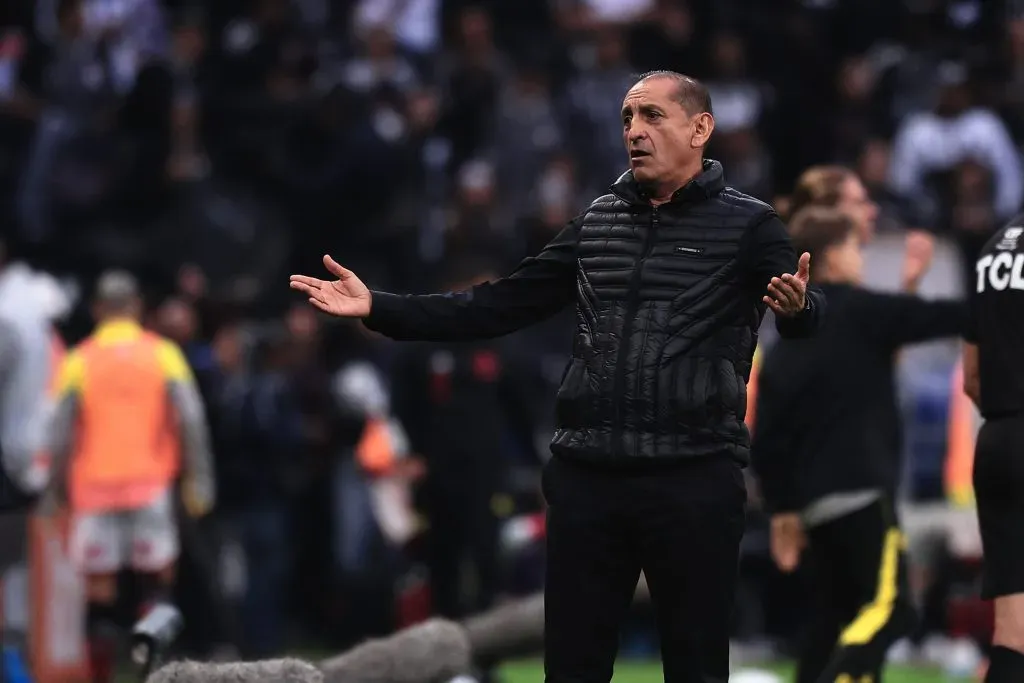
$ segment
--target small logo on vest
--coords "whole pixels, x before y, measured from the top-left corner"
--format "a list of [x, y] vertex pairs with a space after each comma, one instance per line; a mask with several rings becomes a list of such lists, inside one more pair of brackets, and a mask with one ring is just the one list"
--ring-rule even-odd
[[1006, 229], [1001, 240], [997, 244], [995, 248], [1002, 251], [1011, 251], [1016, 250], [1018, 241], [1024, 232], [1024, 228], [1014, 226]]
[[674, 250], [677, 253], [684, 254], [692, 256], [698, 256], [704, 253], [704, 248], [700, 247], [680, 246], [676, 246]]

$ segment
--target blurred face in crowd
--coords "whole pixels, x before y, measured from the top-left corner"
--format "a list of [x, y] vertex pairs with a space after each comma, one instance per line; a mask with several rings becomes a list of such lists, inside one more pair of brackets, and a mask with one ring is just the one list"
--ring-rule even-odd
[[61, 33], [67, 38], [73, 38], [80, 35], [84, 27], [84, 19], [82, 11], [82, 4], [81, 0], [61, 0], [58, 5], [58, 22]]
[[864, 242], [869, 241], [875, 232], [876, 222], [878, 214], [878, 206], [871, 200], [865, 187], [858, 177], [850, 173], [843, 183], [836, 208], [849, 215], [854, 221], [859, 239]]
[[694, 175], [700, 172], [702, 153], [714, 128], [714, 120], [710, 113], [690, 113], [679, 101], [679, 83], [671, 78], [653, 77], [642, 81], [633, 86], [625, 97], [622, 109], [623, 136], [634, 178], [640, 183], [654, 186], [655, 197], [666, 196], [683, 186]]
[[688, 5], [680, 0], [663, 0], [659, 5], [659, 23], [665, 35], [673, 42], [677, 44], [685, 44], [691, 39], [694, 29], [693, 18]]
[[597, 61], [602, 68], [612, 68], [621, 64], [624, 58], [625, 50], [622, 37], [619, 31], [613, 28], [609, 28], [601, 32], [597, 40]]
[[181, 299], [171, 299], [163, 304], [159, 309], [156, 322], [161, 332], [179, 344], [186, 344], [194, 339], [197, 331], [198, 325], [194, 311], [190, 305]]
[[872, 187], [883, 187], [887, 181], [890, 161], [889, 148], [886, 142], [882, 140], [873, 140], [865, 145], [858, 161], [858, 174], [865, 184]]
[[964, 84], [958, 84], [945, 85], [940, 92], [936, 112], [940, 117], [949, 118], [954, 118], [962, 114], [971, 104], [971, 96], [968, 87]]
[[304, 342], [308, 342], [313, 340], [319, 335], [319, 323], [314, 310], [307, 306], [294, 306], [288, 310], [286, 318], [286, 326], [293, 340]]
[[865, 59], [861, 58], [848, 59], [843, 65], [839, 75], [839, 90], [844, 100], [851, 102], [859, 102], [869, 100], [875, 85], [875, 80], [873, 72]]
[[460, 17], [459, 30], [463, 46], [468, 50], [474, 52], [487, 50], [491, 44], [491, 24], [489, 16], [482, 9], [474, 7], [465, 10]]
[[863, 266], [862, 243], [860, 238], [855, 231], [851, 231], [844, 241], [827, 249], [824, 254], [824, 261], [823, 268], [826, 279], [831, 282], [851, 284], [858, 284], [861, 280]]
[[745, 69], [745, 55], [743, 43], [736, 34], [724, 33], [716, 37], [713, 50], [714, 59], [713, 63], [718, 73], [724, 78], [736, 78], [741, 77]]
[[366, 46], [367, 54], [371, 59], [378, 60], [385, 60], [390, 58], [394, 55], [395, 49], [394, 40], [391, 33], [387, 28], [378, 26], [371, 29], [368, 33], [366, 39]]
[[198, 63], [206, 47], [206, 37], [201, 25], [194, 23], [187, 23], [178, 27], [173, 33], [173, 47], [176, 57], [186, 64], [193, 65]]
[[225, 371], [234, 371], [241, 368], [244, 360], [244, 351], [241, 330], [235, 326], [227, 326], [218, 331], [212, 342], [213, 351], [219, 365]]

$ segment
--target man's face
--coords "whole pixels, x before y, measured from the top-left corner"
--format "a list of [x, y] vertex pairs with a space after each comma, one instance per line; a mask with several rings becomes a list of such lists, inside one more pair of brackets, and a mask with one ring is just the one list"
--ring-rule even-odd
[[714, 120], [709, 113], [689, 114], [676, 99], [679, 85], [671, 78], [651, 78], [636, 84], [626, 95], [622, 109], [623, 139], [630, 158], [630, 165], [637, 182], [646, 183], [671, 180], [682, 169], [691, 167], [695, 159], [699, 160], [714, 127]]

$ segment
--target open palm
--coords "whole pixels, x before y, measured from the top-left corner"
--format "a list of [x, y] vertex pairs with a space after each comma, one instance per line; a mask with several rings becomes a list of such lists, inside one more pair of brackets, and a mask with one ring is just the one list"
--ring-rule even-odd
[[338, 317], [361, 318], [369, 316], [371, 305], [371, 295], [369, 290], [356, 275], [333, 260], [329, 255], [324, 255], [323, 262], [328, 271], [337, 277], [337, 280], [329, 281], [302, 275], [291, 275], [290, 280], [290, 287], [308, 296], [309, 302], [322, 311]]

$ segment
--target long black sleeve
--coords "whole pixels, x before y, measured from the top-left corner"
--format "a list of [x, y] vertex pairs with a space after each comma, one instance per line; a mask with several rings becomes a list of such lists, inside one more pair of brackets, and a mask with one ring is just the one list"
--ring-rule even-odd
[[524, 259], [511, 275], [494, 282], [482, 284], [462, 292], [422, 295], [398, 295], [381, 292], [372, 292], [371, 314], [363, 321], [367, 327], [396, 340], [463, 341], [498, 337], [528, 326], [553, 315], [574, 301], [577, 261], [576, 251], [579, 222], [578, 218], [571, 221], [537, 256]]
[[927, 300], [913, 295], [861, 292], [863, 299], [858, 306], [852, 306], [851, 310], [864, 317], [863, 323], [869, 335], [877, 339], [883, 344], [892, 349], [908, 344], [946, 337], [961, 336], [969, 330], [969, 314], [967, 302], [957, 300]]
[[[772, 278], [787, 274], [796, 274], [798, 266], [798, 259], [785, 226], [775, 213], [747, 231], [740, 246], [740, 261], [747, 270], [752, 293], [759, 301], [767, 292], [767, 287]], [[777, 330], [783, 338], [797, 338], [811, 336], [817, 331], [824, 316], [826, 304], [824, 295], [818, 288], [808, 287], [806, 294], [807, 305], [803, 312], [792, 318], [775, 316]]]
[[792, 383], [763, 370], [759, 376], [755, 423], [751, 447], [751, 465], [758, 479], [766, 511], [771, 514], [794, 511], [800, 509], [802, 503], [795, 485], [794, 469], [797, 465], [800, 451], [794, 440], [795, 433], [794, 418], [795, 409]]

